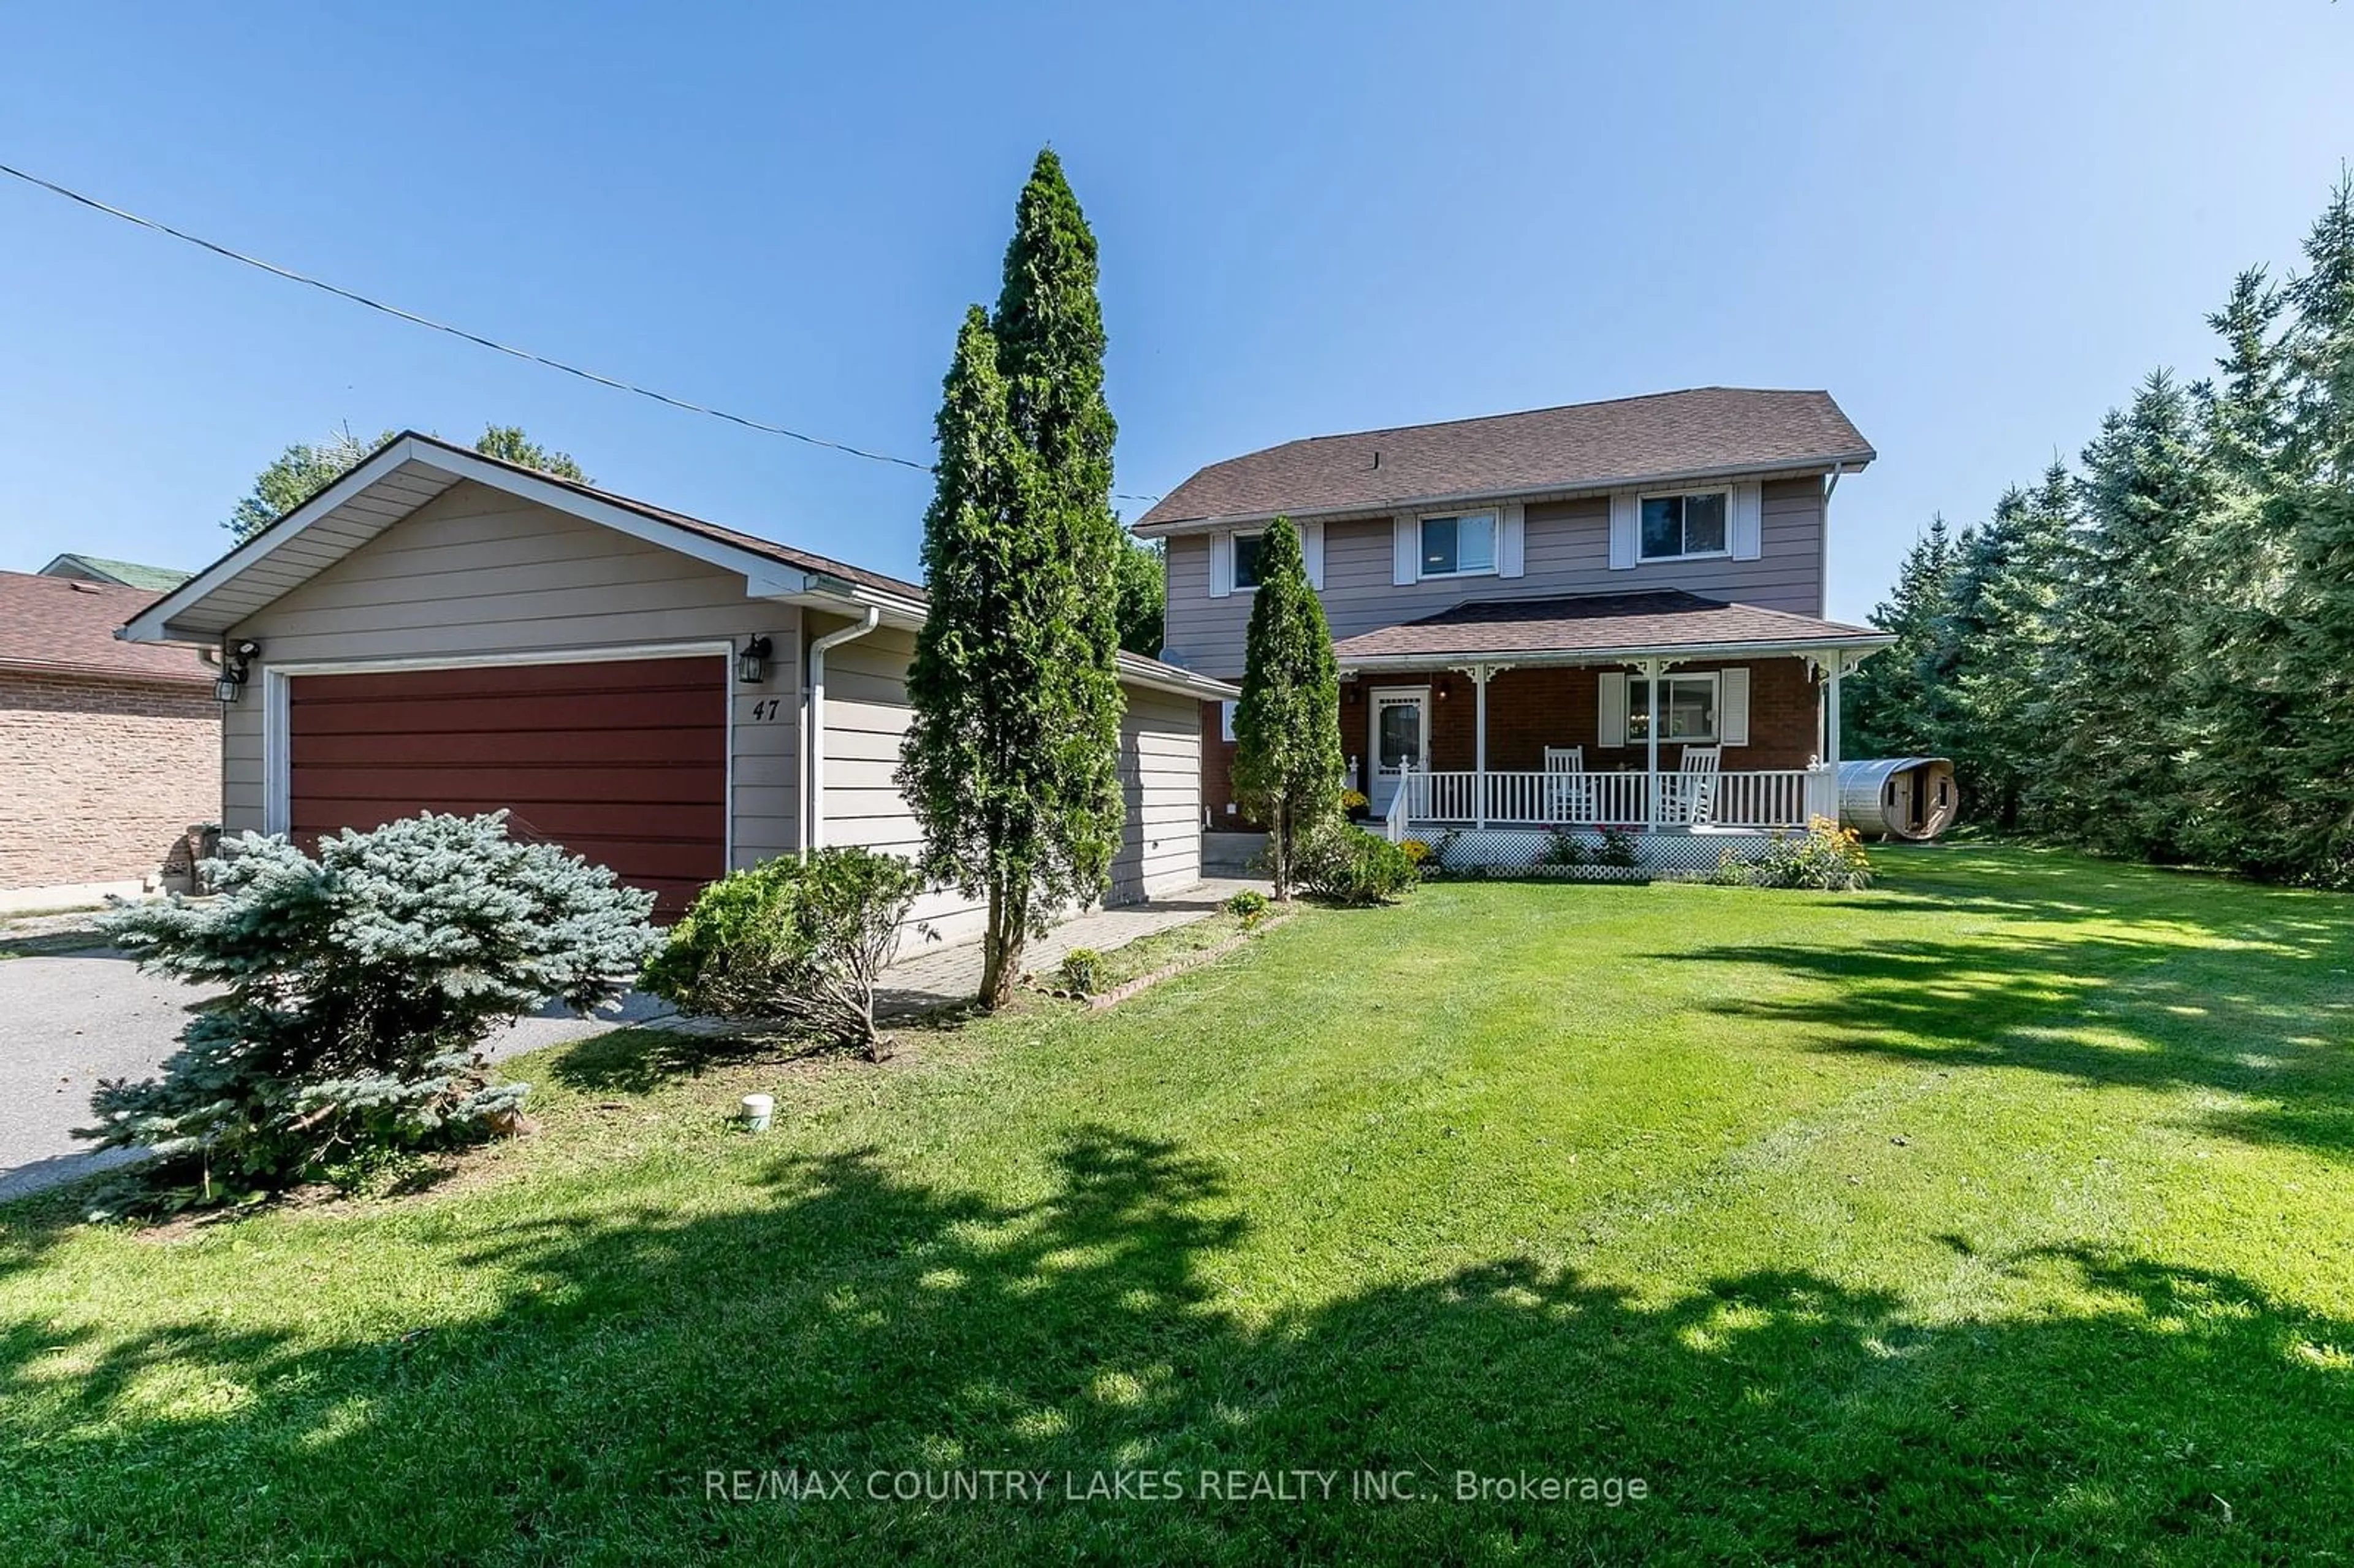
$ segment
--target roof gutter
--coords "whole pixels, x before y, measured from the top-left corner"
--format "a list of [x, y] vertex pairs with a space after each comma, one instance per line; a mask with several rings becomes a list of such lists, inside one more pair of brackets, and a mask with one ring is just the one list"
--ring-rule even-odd
[[1876, 459], [1876, 451], [1868, 447], [1842, 454], [1829, 454], [1772, 464], [1745, 463], [1617, 477], [1577, 480], [1418, 496], [1403, 496], [1318, 508], [1292, 508], [1138, 523], [1129, 532], [1147, 537], [1210, 531], [1263, 523], [1281, 514], [1296, 522], [1377, 517], [1394, 513], [1539, 496], [1569, 498], [1626, 489], [1755, 476], [1772, 477], [1861, 468]]
[[807, 760], [801, 858], [806, 859], [809, 850], [824, 845], [824, 716], [825, 658], [829, 650], [870, 634], [881, 623], [880, 607], [868, 605], [860, 622], [815, 638], [809, 647], [803, 747]]
[[1722, 660], [1765, 656], [1795, 656], [1827, 649], [1861, 650], [1869, 654], [1893, 645], [1898, 640], [1891, 634], [1872, 633], [1847, 636], [1715, 645], [1673, 644], [1633, 645], [1601, 650], [1468, 651], [1342, 657], [1338, 662], [1342, 673], [1353, 673], [1394, 670], [1449, 670], [1478, 663], [1567, 666], [1621, 663], [1638, 659], [1655, 658]]

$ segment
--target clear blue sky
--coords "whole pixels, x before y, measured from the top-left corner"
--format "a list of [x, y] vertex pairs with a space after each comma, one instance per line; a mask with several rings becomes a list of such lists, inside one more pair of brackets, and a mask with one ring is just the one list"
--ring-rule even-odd
[[[965, 302], [992, 299], [1013, 196], [1039, 144], [1057, 146], [1102, 243], [1121, 490], [1161, 493], [1202, 463], [1293, 437], [1716, 383], [1830, 388], [1883, 456], [1839, 492], [1831, 609], [1861, 616], [1933, 511], [1962, 522], [2082, 441], [2151, 366], [2202, 370], [2212, 351], [2201, 322], [2242, 265], [2285, 262], [2354, 145], [2354, 7], [2318, 0], [1975, 5], [1402, 5], [994, 7], [497, 5], [14, 6], [0, 16], [0, 157], [133, 209], [541, 352], [840, 440], [928, 459], [938, 383]], [[522, 423], [613, 488], [885, 569], [912, 573], [928, 480], [684, 415], [486, 355], [0, 181], [0, 567], [29, 569], [65, 548], [193, 567], [219, 552], [218, 520], [280, 447], [330, 429], [415, 426], [471, 440], [486, 420]]]

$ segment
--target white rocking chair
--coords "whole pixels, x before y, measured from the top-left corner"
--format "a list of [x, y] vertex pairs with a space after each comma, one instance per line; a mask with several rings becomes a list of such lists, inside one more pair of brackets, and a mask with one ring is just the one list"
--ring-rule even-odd
[[1685, 746], [1679, 767], [1681, 815], [1689, 826], [1707, 826], [1712, 821], [1713, 801], [1721, 769], [1722, 746]]
[[1580, 822], [1591, 817], [1591, 791], [1585, 776], [1582, 747], [1543, 748], [1547, 818], [1557, 822]]

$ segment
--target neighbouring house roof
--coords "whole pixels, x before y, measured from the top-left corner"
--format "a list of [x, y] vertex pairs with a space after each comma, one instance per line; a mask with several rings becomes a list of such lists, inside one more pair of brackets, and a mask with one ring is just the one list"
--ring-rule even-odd
[[189, 572], [68, 552], [55, 556], [37, 575], [113, 584], [159, 592], [177, 587], [194, 575]]
[[115, 629], [157, 599], [154, 590], [53, 576], [0, 571], [0, 672], [54, 673], [165, 683], [209, 683], [214, 674], [192, 648], [134, 644], [116, 639]]
[[[549, 475], [411, 430], [394, 437], [332, 484], [174, 589], [127, 620], [121, 635], [136, 641], [209, 641], [358, 548], [459, 482], [480, 482], [744, 574], [748, 597], [779, 599], [843, 615], [871, 606], [897, 625], [920, 623], [927, 598], [921, 586], [604, 490]], [[1192, 695], [1233, 696], [1233, 687], [1174, 665], [1123, 652], [1119, 673], [1140, 684]]]
[[1872, 650], [1894, 642], [1893, 636], [1871, 629], [1716, 599], [1672, 589], [1599, 595], [1474, 600], [1407, 622], [1353, 636], [1335, 643], [1336, 659], [1343, 667], [1499, 657], [1558, 657], [1568, 662], [1670, 652], [1785, 652], [1829, 648]]
[[1861, 467], [1877, 455], [1826, 391], [1702, 388], [1445, 422], [1295, 440], [1204, 467], [1148, 511], [1134, 527], [1139, 534], [1156, 535], [1288, 514], [1297, 517], [1365, 514], [1502, 496], [1608, 489], [1695, 478]]

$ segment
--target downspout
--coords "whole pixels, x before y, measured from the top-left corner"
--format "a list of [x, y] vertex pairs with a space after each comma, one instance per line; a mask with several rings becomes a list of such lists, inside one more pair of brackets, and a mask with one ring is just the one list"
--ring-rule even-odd
[[816, 638], [809, 646], [804, 747], [805, 757], [801, 858], [805, 859], [811, 848], [822, 847], [824, 833], [824, 801], [823, 795], [825, 656], [829, 650], [869, 634], [879, 625], [880, 609], [872, 605], [865, 607], [862, 621]]
[[1829, 475], [1822, 495], [1818, 555], [1818, 570], [1819, 574], [1817, 615], [1828, 614], [1829, 553], [1830, 535], [1830, 509], [1832, 498], [1844, 471], [1844, 463], [1834, 465]]

